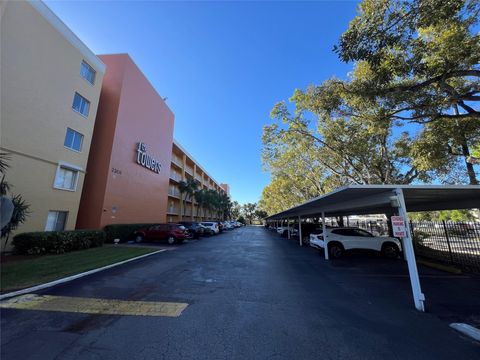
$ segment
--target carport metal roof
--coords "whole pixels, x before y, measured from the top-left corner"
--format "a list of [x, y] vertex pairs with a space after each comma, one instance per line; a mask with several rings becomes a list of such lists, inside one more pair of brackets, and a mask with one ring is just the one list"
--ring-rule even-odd
[[[408, 220], [407, 211], [424, 211], [480, 208], [480, 185], [454, 185], [450, 186], [440, 185], [349, 185], [269, 217], [265, 220], [277, 220], [297, 217], [299, 221], [302, 217], [322, 215], [322, 221], [325, 256], [328, 260], [329, 236], [325, 227], [325, 217], [384, 213], [391, 214], [397, 213], [402, 219], [404, 225]], [[412, 241], [412, 235], [409, 226], [403, 226], [402, 244], [404, 255], [407, 261], [415, 306], [419, 311], [425, 311], [425, 297], [421, 289]], [[301, 221], [298, 225], [299, 242], [302, 246], [302, 236]]]
[[391, 198], [395, 189], [402, 189], [406, 207], [410, 211], [429, 211], [480, 208], [480, 185], [349, 185], [337, 189], [327, 194], [312, 199], [282, 212], [270, 216], [265, 220], [275, 220], [301, 216], [317, 216], [324, 212], [326, 216], [340, 216], [388, 213], [392, 212]]

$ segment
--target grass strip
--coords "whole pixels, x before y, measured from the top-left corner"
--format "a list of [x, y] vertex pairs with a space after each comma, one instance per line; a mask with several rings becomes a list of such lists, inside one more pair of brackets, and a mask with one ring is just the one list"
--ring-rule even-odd
[[41, 284], [101, 267], [159, 250], [152, 248], [103, 246], [103, 247], [77, 251], [59, 255], [47, 255], [30, 259], [25, 259], [17, 261], [11, 261], [1, 264], [1, 279], [0, 288], [2, 293], [29, 287]]

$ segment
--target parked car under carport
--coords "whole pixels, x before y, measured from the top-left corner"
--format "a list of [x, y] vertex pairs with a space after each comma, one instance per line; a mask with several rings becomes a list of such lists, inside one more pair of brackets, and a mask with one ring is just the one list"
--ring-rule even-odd
[[[278, 222], [292, 219], [302, 223], [302, 218], [315, 217], [322, 217], [323, 231], [327, 236], [325, 240], [327, 249], [329, 240], [326, 232], [325, 217], [374, 214], [398, 215], [404, 225], [408, 223], [407, 212], [465, 209], [477, 208], [480, 201], [480, 186], [476, 185], [349, 185], [337, 189], [327, 194], [312, 199], [279, 213], [269, 216], [266, 220], [272, 222]], [[402, 239], [402, 249], [407, 262], [415, 307], [420, 311], [425, 311], [425, 297], [421, 289], [413, 246], [412, 235], [409, 226], [402, 226], [399, 235]], [[301, 247], [302, 241], [301, 226], [299, 226], [299, 242]], [[325, 251], [325, 258], [329, 260], [329, 251]]]

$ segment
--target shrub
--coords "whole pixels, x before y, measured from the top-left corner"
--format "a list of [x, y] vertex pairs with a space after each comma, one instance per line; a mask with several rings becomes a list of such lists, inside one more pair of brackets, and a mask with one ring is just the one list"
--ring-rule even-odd
[[106, 242], [112, 243], [114, 239], [120, 239], [121, 242], [131, 239], [134, 232], [139, 229], [149, 227], [157, 224], [155, 223], [146, 223], [142, 224], [113, 224], [105, 226], [104, 230], [106, 234]]
[[72, 251], [102, 246], [105, 240], [105, 232], [97, 230], [73, 230], [71, 231], [59, 231], [37, 232], [22, 233], [15, 236], [13, 240], [14, 252], [17, 254], [30, 255], [49, 254], [47, 253], [59, 254]]

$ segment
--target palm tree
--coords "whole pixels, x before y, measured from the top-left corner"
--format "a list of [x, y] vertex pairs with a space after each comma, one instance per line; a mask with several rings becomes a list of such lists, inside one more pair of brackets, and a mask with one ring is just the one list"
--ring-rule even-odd
[[0, 198], [4, 198], [12, 203], [13, 207], [13, 212], [10, 219], [6, 225], [0, 230], [0, 237], [5, 238], [4, 251], [6, 247], [9, 239], [10, 234], [20, 225], [25, 222], [27, 218], [30, 213], [29, 208], [29, 204], [19, 194], [15, 195], [11, 194], [10, 200], [7, 196], [12, 186], [5, 180], [5, 174], [9, 166], [8, 162], [10, 159], [9, 155], [5, 153], [0, 153], [0, 172], [1, 176], [0, 185]]
[[198, 220], [200, 209], [202, 209], [203, 208], [207, 200], [207, 195], [205, 190], [203, 189], [198, 189], [200, 190], [196, 190], [194, 194], [195, 201], [197, 202], [197, 212], [196, 216]]
[[223, 192], [219, 194], [220, 204], [220, 210], [223, 220], [230, 218], [231, 214], [232, 207], [232, 203], [230, 200], [229, 196], [225, 193], [223, 193]]
[[[183, 210], [182, 219], [184, 218], [183, 217], [186, 213], [186, 201], [188, 200], [192, 200], [192, 198], [195, 192], [198, 187], [198, 182], [191, 178], [189, 178], [185, 181], [180, 181], [179, 184], [179, 190], [182, 196], [181, 195], [183, 206]], [[191, 217], [193, 221], [193, 201], [192, 203], [192, 208]]]
[[193, 203], [195, 192], [197, 191], [199, 184], [200, 183], [196, 180], [192, 179], [188, 179], [187, 182], [189, 185], [187, 195], [191, 202], [191, 219], [193, 222], [194, 205], [194, 201]]
[[209, 216], [210, 218], [212, 213], [215, 209], [215, 205], [216, 201], [215, 197], [217, 192], [211, 189], [207, 189], [209, 190], [205, 190], [205, 208], [208, 209], [209, 213]]
[[180, 181], [178, 187], [181, 195], [182, 207], [180, 214], [183, 221], [183, 216], [185, 215], [186, 203], [186, 196], [188, 189], [188, 183], [185, 181]]

